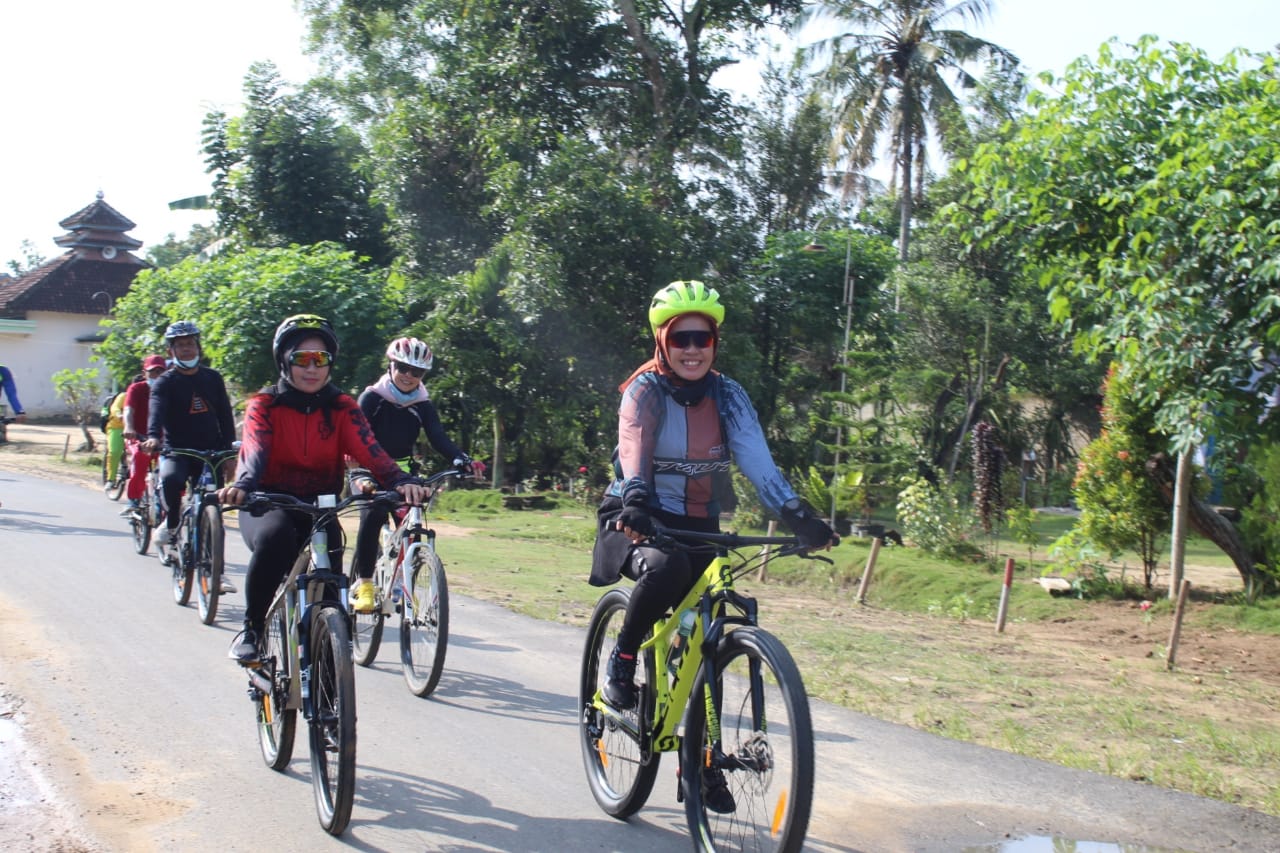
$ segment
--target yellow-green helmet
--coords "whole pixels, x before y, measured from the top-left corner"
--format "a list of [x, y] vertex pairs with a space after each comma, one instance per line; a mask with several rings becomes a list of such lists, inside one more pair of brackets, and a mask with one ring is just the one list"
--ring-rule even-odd
[[717, 326], [722, 325], [725, 312], [717, 291], [696, 280], [675, 281], [659, 290], [652, 299], [648, 315], [652, 330], [656, 337], [657, 329], [673, 317], [689, 313], [699, 313], [710, 317]]

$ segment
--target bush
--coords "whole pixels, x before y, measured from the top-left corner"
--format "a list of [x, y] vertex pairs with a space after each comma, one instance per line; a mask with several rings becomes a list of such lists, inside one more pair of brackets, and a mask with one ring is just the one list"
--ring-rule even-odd
[[908, 481], [898, 496], [897, 519], [906, 537], [923, 550], [942, 557], [964, 559], [980, 555], [980, 550], [970, 542], [971, 523], [969, 514], [965, 512], [953, 491], [935, 486], [922, 478]]

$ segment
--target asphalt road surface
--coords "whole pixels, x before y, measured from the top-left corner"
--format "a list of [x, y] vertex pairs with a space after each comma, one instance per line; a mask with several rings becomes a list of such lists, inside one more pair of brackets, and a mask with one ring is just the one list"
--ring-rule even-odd
[[[445, 674], [431, 699], [417, 699], [403, 686], [393, 619], [374, 668], [358, 669], [358, 787], [351, 826], [340, 839], [329, 838], [315, 821], [305, 730], [300, 722], [293, 761], [283, 774], [262, 765], [243, 675], [224, 653], [242, 618], [242, 594], [225, 596], [215, 626], [202, 626], [194, 607], [174, 605], [167, 571], [153, 555], [137, 556], [117, 505], [92, 489], [0, 470], [0, 754], [0, 848], [109, 851], [355, 849], [378, 851], [661, 851], [690, 849], [682, 808], [675, 800], [675, 760], [668, 756], [648, 805], [627, 823], [608, 818], [595, 805], [582, 772], [574, 709], [582, 630], [534, 620], [455, 594], [451, 600], [451, 634]], [[1274, 851], [1280, 848], [1280, 819], [1210, 800], [1056, 766], [945, 739], [814, 702], [818, 778], [808, 851], [885, 851], [1032, 850], [1043, 839], [1104, 842], [1094, 850]], [[227, 531], [229, 575], [242, 590], [246, 554], [237, 531]], [[43, 824], [30, 817], [38, 812], [56, 816]]]

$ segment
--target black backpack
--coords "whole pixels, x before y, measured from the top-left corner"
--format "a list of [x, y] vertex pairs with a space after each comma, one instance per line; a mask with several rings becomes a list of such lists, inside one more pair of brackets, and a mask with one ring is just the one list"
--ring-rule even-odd
[[111, 406], [119, 392], [114, 392], [107, 395], [102, 399], [100, 407], [100, 430], [105, 433], [107, 429], [107, 424], [110, 418], [110, 410]]

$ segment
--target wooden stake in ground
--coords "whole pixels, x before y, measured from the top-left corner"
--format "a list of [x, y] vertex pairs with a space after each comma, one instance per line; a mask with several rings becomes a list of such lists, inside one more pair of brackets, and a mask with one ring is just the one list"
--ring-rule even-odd
[[1183, 579], [1179, 591], [1168, 646], [1168, 650], [1165, 669], [1170, 670], [1174, 668], [1177, 649], [1185, 607], [1191, 585], [1190, 581]]
[[878, 555], [883, 540], [879, 537], [872, 539], [872, 545], [866, 566], [860, 584], [858, 595], [858, 603], [862, 604], [866, 604], [866, 597], [870, 581]]
[[[766, 545], [762, 548], [764, 556], [757, 573], [757, 580], [762, 583], [767, 582], [767, 567], [771, 557], [771, 546]], [[777, 520], [770, 520], [767, 527], [766, 536], [771, 537], [776, 536]]]
[[1014, 559], [1010, 556], [1006, 561], [1003, 584], [998, 610], [996, 627], [997, 633], [1002, 633], [1005, 626], [1014, 567]]

